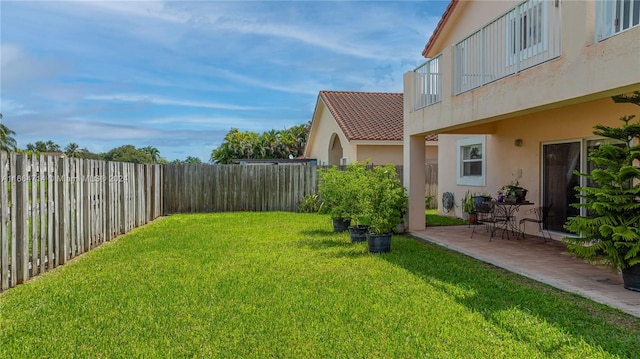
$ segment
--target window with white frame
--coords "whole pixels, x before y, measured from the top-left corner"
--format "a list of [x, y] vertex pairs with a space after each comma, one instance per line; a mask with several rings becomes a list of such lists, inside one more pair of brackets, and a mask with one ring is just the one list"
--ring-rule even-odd
[[465, 138], [457, 141], [457, 184], [462, 185], [485, 186], [486, 167], [485, 144], [485, 136], [479, 136], [477, 137]]
[[515, 8], [510, 15], [509, 33], [507, 37], [509, 42], [510, 54], [508, 60], [508, 64], [512, 63], [511, 57], [519, 60], [523, 60], [541, 53], [545, 51], [547, 47], [546, 43], [548, 27], [548, 2], [541, 0], [530, 0]]
[[596, 40], [600, 41], [621, 32], [636, 26], [640, 26], [640, 0], [598, 0], [596, 10], [597, 17], [596, 32]]

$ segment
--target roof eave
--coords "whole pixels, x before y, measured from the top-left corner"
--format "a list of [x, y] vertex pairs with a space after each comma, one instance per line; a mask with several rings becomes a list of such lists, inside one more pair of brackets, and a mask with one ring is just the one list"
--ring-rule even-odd
[[436, 27], [432, 35], [429, 39], [422, 53], [422, 57], [428, 58], [429, 53], [432, 51], [436, 41], [442, 30], [445, 24], [451, 15], [459, 0], [451, 0]]
[[390, 140], [377, 140], [357, 139], [353, 139], [355, 140], [350, 140], [349, 142], [354, 145], [403, 145], [403, 140], [396, 140], [398, 139]]

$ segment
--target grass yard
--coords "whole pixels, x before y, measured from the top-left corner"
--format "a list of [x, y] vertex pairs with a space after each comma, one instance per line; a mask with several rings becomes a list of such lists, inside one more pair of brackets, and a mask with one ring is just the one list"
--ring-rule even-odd
[[325, 215], [285, 213], [223, 213], [211, 214], [176, 215], [158, 220], [33, 281], [0, 294], [0, 358], [69, 357], [161, 357], [430, 358], [625, 358], [640, 356], [640, 319], [440, 248], [400, 236], [393, 237], [392, 254], [368, 255], [366, 243], [351, 244], [347, 233], [332, 233], [330, 219]]
[[464, 225], [470, 223], [463, 219], [458, 218], [450, 216], [446, 216], [438, 215], [438, 209], [426, 209], [425, 212], [425, 223], [429, 226], [441, 226]]

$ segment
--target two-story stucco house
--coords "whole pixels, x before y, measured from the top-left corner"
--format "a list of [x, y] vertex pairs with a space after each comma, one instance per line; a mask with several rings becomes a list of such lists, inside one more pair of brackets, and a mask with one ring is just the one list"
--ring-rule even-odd
[[[555, 239], [563, 238], [566, 218], [580, 214], [571, 204], [577, 202], [574, 187], [583, 181], [573, 170], [588, 171], [587, 150], [602, 142], [592, 134], [595, 124], [618, 126], [622, 115], [637, 113], [637, 106], [613, 103], [611, 96], [640, 90], [640, 0], [577, 1], [557, 0], [501, 1], [464, 1], [452, 0], [422, 53], [428, 59], [423, 65], [404, 75], [404, 138], [405, 184], [409, 187], [409, 229], [424, 229], [423, 172], [425, 134], [439, 134], [439, 194], [453, 192], [458, 203], [467, 190], [495, 195], [499, 188], [515, 179], [528, 190], [527, 199], [539, 205], [552, 205], [547, 227]], [[538, 229], [531, 226], [528, 231], [537, 235]]]
[[[318, 165], [345, 165], [354, 161], [363, 162], [368, 160], [376, 164], [403, 164], [403, 93], [335, 91], [320, 91], [318, 97], [312, 119], [310, 131], [304, 152], [304, 157], [317, 159]], [[426, 164], [435, 164], [437, 160], [437, 135], [430, 135], [423, 138], [423, 148]]]

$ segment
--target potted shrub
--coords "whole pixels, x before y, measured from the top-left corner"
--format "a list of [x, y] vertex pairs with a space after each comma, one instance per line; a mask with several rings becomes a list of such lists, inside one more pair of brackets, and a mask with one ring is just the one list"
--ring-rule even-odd
[[501, 190], [505, 197], [502, 199], [506, 202], [510, 202], [521, 203], [526, 202], [526, 195], [529, 191], [519, 185], [519, 181], [516, 179], [505, 185], [501, 189]]
[[492, 200], [492, 198], [490, 195], [483, 193], [474, 193], [472, 196], [472, 200], [474, 204], [474, 207], [485, 202], [488, 202]]
[[[622, 116], [623, 125], [619, 128], [600, 125], [595, 126], [593, 134], [617, 140], [619, 143], [606, 143], [590, 151], [587, 159], [597, 166], [589, 173], [577, 173], [588, 180], [588, 185], [576, 187], [581, 203], [574, 204], [574, 207], [584, 209], [585, 216], [571, 217], [564, 226], [576, 236], [567, 236], [563, 240], [567, 245], [568, 251], [589, 261], [610, 266], [613, 270], [622, 272], [624, 288], [640, 292], [640, 168], [638, 164], [640, 160], [640, 122], [630, 123], [635, 116]], [[615, 96], [613, 101], [640, 104], [640, 90], [629, 96]]]
[[[367, 218], [362, 218], [366, 211], [366, 197], [363, 190], [368, 186], [367, 180], [368, 172], [367, 167], [370, 165], [367, 163], [354, 162], [347, 165], [344, 172], [345, 178], [345, 182], [343, 196], [345, 202], [343, 206], [344, 210], [344, 216], [351, 219], [352, 225], [348, 227], [352, 242], [361, 242], [366, 240], [366, 234], [369, 227]], [[363, 223], [362, 219], [366, 220]]]
[[364, 193], [366, 200], [367, 213], [370, 223], [369, 232], [366, 234], [370, 253], [390, 252], [390, 248], [391, 238], [396, 225], [402, 223], [407, 204], [407, 197], [405, 189], [401, 184], [394, 165], [387, 165], [383, 166], [377, 166], [367, 171], [367, 185], [364, 189]]
[[472, 194], [471, 194], [470, 190], [468, 190], [463, 198], [462, 203], [462, 208], [463, 212], [466, 216], [467, 217], [462, 219], [468, 219], [470, 223], [475, 224], [477, 221], [477, 214], [475, 209], [475, 205]]
[[340, 170], [337, 166], [334, 166], [321, 170], [319, 174], [320, 178], [318, 186], [318, 194], [324, 203], [324, 213], [329, 213], [333, 223], [334, 232], [341, 232], [347, 230], [351, 221], [349, 214], [348, 206], [351, 199], [346, 192], [348, 184], [347, 177], [345, 171]]

